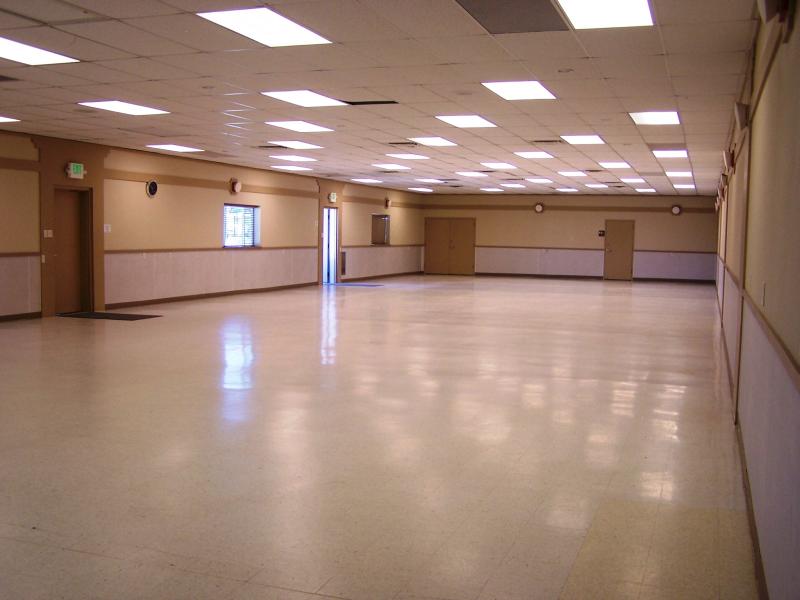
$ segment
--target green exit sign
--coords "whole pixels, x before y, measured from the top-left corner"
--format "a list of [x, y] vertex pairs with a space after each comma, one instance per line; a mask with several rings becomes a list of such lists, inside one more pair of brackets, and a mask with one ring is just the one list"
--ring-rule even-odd
[[83, 179], [86, 173], [85, 169], [84, 164], [71, 162], [68, 163], [66, 173], [69, 178], [74, 179]]

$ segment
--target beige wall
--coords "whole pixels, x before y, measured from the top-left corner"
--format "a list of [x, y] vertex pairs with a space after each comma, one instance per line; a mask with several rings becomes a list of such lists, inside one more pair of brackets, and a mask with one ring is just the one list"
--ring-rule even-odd
[[39, 152], [29, 137], [22, 135], [0, 133], [0, 157], [22, 160], [39, 161]]
[[744, 250], [745, 228], [747, 214], [749, 161], [750, 149], [750, 134], [746, 132], [742, 137], [740, 143], [736, 149], [736, 162], [735, 169], [730, 180], [725, 202], [727, 223], [726, 232], [725, 260], [729, 269], [737, 279], [742, 280], [744, 265]]
[[0, 253], [33, 252], [39, 252], [39, 174], [34, 171], [26, 171], [6, 169], [0, 169]]
[[[410, 245], [423, 243], [423, 211], [410, 205], [418, 206], [418, 201], [414, 195], [396, 191], [347, 185], [345, 189], [345, 196], [342, 205], [342, 246], [365, 246], [371, 244], [371, 218], [373, 214], [390, 214], [390, 245]], [[393, 205], [387, 209], [383, 201], [388, 197]], [[368, 202], [371, 198], [375, 202]]]
[[[425, 211], [424, 216], [476, 217], [477, 246], [494, 246], [599, 249], [603, 248], [603, 239], [597, 235], [598, 230], [604, 229], [606, 219], [635, 219], [635, 250], [716, 252], [717, 222], [712, 199], [693, 197], [659, 197], [635, 198], [615, 196], [596, 196], [558, 197], [497, 195], [493, 196], [438, 196], [427, 199], [429, 205], [458, 205], [456, 209], [438, 208]], [[517, 206], [525, 209], [471, 210], [467, 207], [472, 204], [486, 205], [491, 203], [506, 206]], [[676, 218], [667, 211], [674, 204], [679, 204], [685, 209], [705, 209], [704, 213], [684, 213]], [[628, 208], [633, 210], [608, 211], [586, 208], [591, 206]], [[537, 202], [545, 204], [545, 213], [537, 214], [530, 207]], [[636, 208], [663, 207], [662, 212], [636, 212]]]

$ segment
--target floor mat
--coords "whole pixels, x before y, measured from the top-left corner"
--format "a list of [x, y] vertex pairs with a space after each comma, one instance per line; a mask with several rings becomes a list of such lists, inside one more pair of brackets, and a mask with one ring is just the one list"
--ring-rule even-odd
[[76, 318], [99, 319], [112, 320], [133, 321], [160, 317], [161, 315], [128, 314], [121, 313], [99, 312], [75, 312], [73, 313], [66, 313], [60, 314], [57, 316]]

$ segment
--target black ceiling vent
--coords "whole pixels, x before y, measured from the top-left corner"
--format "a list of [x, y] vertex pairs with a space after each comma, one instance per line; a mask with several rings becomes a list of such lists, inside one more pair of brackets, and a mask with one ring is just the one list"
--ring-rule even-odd
[[447, 186], [447, 187], [454, 188], [460, 188], [464, 187], [463, 185], [456, 184], [452, 184]]
[[484, 173], [489, 174], [498, 172], [495, 170], [481, 170], [476, 172]]
[[610, 187], [617, 188], [627, 188], [628, 186], [624, 184], [618, 183], [609, 183]]
[[464, 9], [490, 33], [494, 34], [515, 33], [525, 33], [549, 31], [567, 31], [568, 27], [564, 20], [549, 0], [456, 0]]
[[353, 106], [362, 106], [385, 105], [391, 105], [398, 104], [398, 102], [391, 100], [376, 100], [356, 101], [352, 101], [340, 100], [347, 104]]
[[603, 169], [584, 169], [584, 172], [589, 173], [601, 173], [606, 171]]
[[529, 142], [536, 145], [559, 144], [565, 144], [566, 142], [561, 139], [541, 139], [537, 140], [532, 140]]
[[4, 82], [19, 81], [19, 79], [2, 75], [0, 75], [0, 83]]
[[261, 145], [255, 147], [258, 149], [286, 149], [287, 147], [286, 146], [271, 144], [267, 144], [269, 145]]
[[393, 146], [397, 146], [416, 147], [420, 145], [416, 142], [410, 141], [406, 141], [402, 142], [390, 142], [387, 144]]

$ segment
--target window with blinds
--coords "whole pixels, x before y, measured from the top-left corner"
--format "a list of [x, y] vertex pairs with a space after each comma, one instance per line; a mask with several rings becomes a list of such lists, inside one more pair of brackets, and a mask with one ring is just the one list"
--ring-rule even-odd
[[257, 246], [259, 242], [258, 229], [258, 207], [254, 206], [225, 204], [223, 218], [223, 247], [252, 247]]

